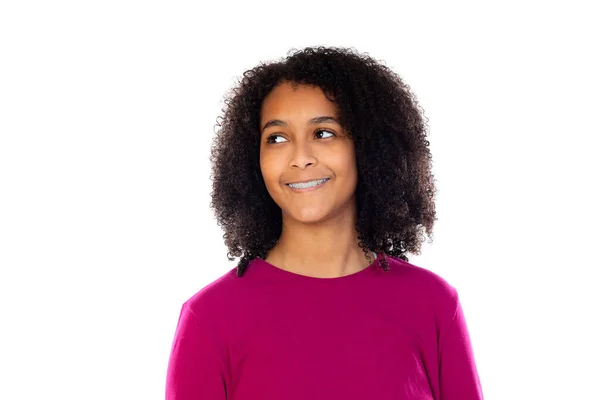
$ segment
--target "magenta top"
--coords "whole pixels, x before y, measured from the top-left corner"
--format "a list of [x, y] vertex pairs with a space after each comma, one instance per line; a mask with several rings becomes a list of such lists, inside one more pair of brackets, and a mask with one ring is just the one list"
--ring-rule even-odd
[[242, 277], [236, 276], [235, 268], [202, 289], [183, 304], [171, 349], [166, 378], [166, 400], [311, 400], [330, 399], [425, 400], [479, 400], [483, 397], [466, 323], [456, 289], [435, 273], [388, 255], [389, 271], [384, 271], [377, 260], [364, 270], [339, 278], [315, 278], [286, 271], [259, 259], [252, 260]]

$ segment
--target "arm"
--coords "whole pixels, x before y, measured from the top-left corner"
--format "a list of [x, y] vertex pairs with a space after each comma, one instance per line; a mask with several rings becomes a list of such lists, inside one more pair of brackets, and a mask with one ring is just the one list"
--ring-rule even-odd
[[185, 304], [182, 307], [173, 342], [167, 370], [166, 387], [166, 400], [226, 400], [226, 391], [224, 377], [224, 366], [208, 321], [203, 319], [199, 320], [190, 308]]
[[477, 371], [468, 329], [461, 305], [456, 293], [456, 307], [454, 316], [442, 338], [440, 356], [440, 384], [441, 400], [483, 400], [483, 395], [481, 385]]

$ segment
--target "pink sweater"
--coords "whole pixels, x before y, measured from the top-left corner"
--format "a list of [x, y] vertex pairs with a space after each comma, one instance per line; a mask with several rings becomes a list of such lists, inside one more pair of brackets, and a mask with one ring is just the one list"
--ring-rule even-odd
[[483, 397], [466, 323], [456, 289], [435, 273], [396, 258], [388, 257], [389, 271], [384, 271], [377, 261], [362, 271], [338, 278], [315, 278], [288, 272], [259, 259], [252, 261], [242, 277], [237, 277], [233, 269], [198, 292], [183, 304], [171, 350], [166, 379], [166, 400], [173, 400], [364, 400], [368, 399], [387, 400], [477, 400]]

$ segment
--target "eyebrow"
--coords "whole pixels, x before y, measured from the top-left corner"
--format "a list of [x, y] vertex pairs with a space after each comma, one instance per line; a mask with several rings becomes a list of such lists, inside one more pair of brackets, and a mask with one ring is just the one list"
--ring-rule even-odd
[[[339, 121], [335, 118], [331, 116], [320, 116], [308, 120], [309, 124], [335, 123], [341, 125]], [[277, 126], [287, 126], [287, 123], [285, 121], [274, 119], [267, 122], [262, 128], [261, 132], [270, 127]]]

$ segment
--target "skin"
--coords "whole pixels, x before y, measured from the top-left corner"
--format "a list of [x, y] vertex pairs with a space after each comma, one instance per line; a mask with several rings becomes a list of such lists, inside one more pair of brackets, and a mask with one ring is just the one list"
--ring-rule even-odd
[[[274, 88], [262, 104], [260, 116], [261, 131], [260, 162], [261, 172], [269, 194], [282, 210], [282, 233], [277, 244], [270, 250], [265, 260], [276, 267], [303, 275], [324, 278], [339, 277], [355, 273], [369, 266], [372, 260], [366, 257], [362, 249], [358, 245], [357, 233], [354, 227], [357, 219], [355, 195], [357, 180], [357, 172], [354, 145], [349, 135], [339, 123], [339, 113], [335, 103], [329, 100], [319, 87], [282, 83]], [[287, 183], [317, 179], [330, 178], [315, 190], [298, 192], [290, 188]], [[316, 117], [333, 117], [315, 121]]]

